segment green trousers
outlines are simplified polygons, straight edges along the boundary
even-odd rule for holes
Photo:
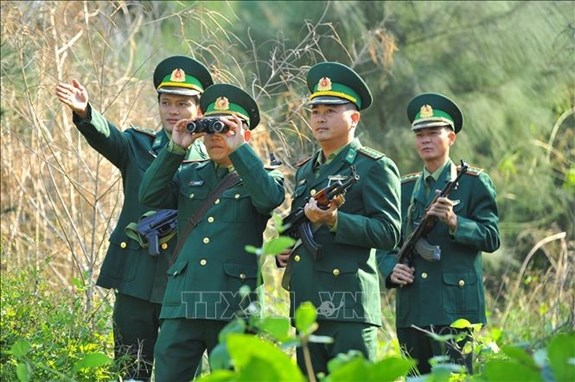
[[[310,343],[309,347],[312,365],[314,374],[323,373],[327,374],[327,362],[340,353],[346,353],[351,350],[356,350],[362,353],[366,359],[375,360],[377,348],[377,327],[370,324],[350,322],[343,322],[322,320],[318,322],[319,328],[313,335],[328,336],[334,339],[334,343],[326,344]],[[308,375],[306,367],[302,348],[298,347],[296,351],[297,363],[304,375]]]
[[[155,382],[187,382],[194,378],[198,368],[201,364],[203,354],[206,349],[209,355],[218,342],[218,335],[221,330],[228,322],[224,321],[192,319],[180,319],[163,319],[158,340],[154,351],[156,364],[155,369]]]
[[[465,330],[455,329],[448,326],[423,327],[427,331],[442,335],[446,335],[450,334],[454,335],[463,334],[463,338],[459,341],[449,340],[445,342],[438,342],[425,333],[414,328],[397,328],[397,335],[400,346],[407,356],[417,361],[416,370],[412,370],[411,375],[424,374],[429,374],[431,371],[430,359],[436,356],[448,356],[451,363],[459,364],[465,366],[469,374],[473,374],[472,359],[472,353],[467,354],[463,354],[462,350],[466,342],[470,339],[469,332]]]
[[[161,308],[161,304],[151,302],[123,294],[117,293],[114,304],[113,317],[114,350],[115,358],[122,373],[124,380],[132,379],[144,381],[150,381],[154,359],[154,348],[158,335],[160,324],[159,317]]]

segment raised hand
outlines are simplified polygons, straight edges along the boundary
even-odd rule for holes
[[[74,79],[70,84],[61,82],[55,87],[55,94],[60,101],[61,102],[66,105],[81,118],[83,119],[87,118],[87,111],[89,98],[88,93],[84,86]]]

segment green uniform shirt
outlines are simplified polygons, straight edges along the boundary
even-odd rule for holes
[[[449,199],[455,202],[453,209],[458,218],[457,227],[454,233],[450,233],[447,224],[438,222],[427,237],[428,243],[441,247],[441,259],[436,262],[425,261],[420,255],[415,257],[415,280],[413,284],[396,289],[396,327],[407,328],[411,326],[448,325],[462,317],[473,323],[486,323],[481,252],[494,252],[500,245],[495,189],[488,175],[481,170],[471,168],[461,179],[457,188],[451,192]],[[402,178],[402,214],[403,218],[402,235],[404,240],[421,220],[426,207],[434,198],[434,193],[425,196],[424,176],[420,173]],[[378,251],[379,270],[386,281],[396,263],[397,249],[393,251]],[[432,188],[443,189],[446,183],[455,177],[456,167],[450,160]],[[395,287],[387,282],[387,287]]]
[[[245,313],[243,309],[250,303],[249,298],[240,303],[239,289],[247,285],[252,292],[256,288],[258,265],[256,254],[246,252],[245,245],[261,247],[263,243],[263,233],[273,210],[284,201],[283,175],[278,171],[269,171],[264,168],[263,163],[248,144],[243,144],[230,155],[234,168],[242,180],[225,190],[207,211],[200,222],[185,239],[185,243],[174,264],[168,271],[169,278],[161,315],[161,319],[176,318],[222,320],[227,321]],[[160,208],[178,208],[179,230],[185,230],[186,222],[205,201],[221,180],[217,177],[214,162],[209,160],[187,164],[179,173],[175,173],[183,157],[176,153],[164,148],[146,173],[140,188],[140,199],[147,204]]]
[[[79,131],[93,148],[109,160],[113,165],[119,169],[122,177],[124,200],[117,224],[110,237],[109,247],[98,277],[97,285],[106,288],[116,288],[120,293],[157,303],[162,301],[167,279],[165,274],[171,252],[176,242],[175,237],[160,249],[160,255],[156,257],[149,256],[147,248],[142,248],[137,241],[128,237],[125,231],[126,225],[138,221],[141,215],[153,209],[138,203],[138,189],[145,171],[152,162],[158,151],[168,143],[169,139],[164,130],[156,132],[135,127],[121,131],[90,106],[88,119],[82,120],[74,113],[73,118],[74,122]],[[189,151],[187,159],[203,159],[207,156],[201,144]]]
[[[381,326],[380,290],[375,256],[372,248],[392,249],[400,239],[400,182],[398,169],[394,163],[382,153],[362,146],[357,138],[314,173],[314,167],[321,150],[297,169],[292,206],[292,211],[304,206],[313,193],[327,187],[331,176],[351,176],[350,165],[354,165],[359,176],[358,182],[352,185],[345,196],[345,203],[338,209],[336,229],[332,231],[326,226],[322,226],[314,232],[315,241],[322,246],[323,256],[316,261],[302,244],[294,250],[293,271],[290,282],[291,314],[305,301],[311,301],[318,309],[318,319],[351,322],[361,322]]]

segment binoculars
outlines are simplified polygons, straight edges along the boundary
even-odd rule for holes
[[[191,122],[189,122],[186,126],[187,131],[191,133],[200,133],[204,132],[209,134],[218,133],[225,133],[229,131],[229,127],[217,117],[207,117]]]

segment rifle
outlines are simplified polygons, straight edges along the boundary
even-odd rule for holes
[[[139,234],[147,239],[149,255],[152,256],[156,256],[160,253],[159,248],[159,240],[171,234],[175,234],[177,229],[177,210],[171,209],[163,209],[149,216],[144,216],[138,221],[136,229]]]
[[[463,160],[461,160],[461,167],[455,179],[447,183],[442,191],[436,195],[426,208],[422,218],[415,230],[411,233],[398,252],[398,263],[402,264],[406,264],[411,267],[415,260],[415,256],[418,252],[422,257],[431,261],[439,261],[441,253],[440,247],[431,245],[425,240],[425,236],[433,229],[438,220],[438,217],[426,215],[431,205],[436,202],[439,197],[448,197],[451,192],[456,188],[460,179],[468,171],[468,164]]]
[[[283,219],[282,224],[281,234],[287,235],[296,239],[300,239],[308,251],[313,255],[316,260],[322,256],[321,247],[314,239],[311,223],[305,215],[303,207],[300,207]],[[355,166],[350,166],[351,176],[344,181],[339,180],[333,181],[330,185],[316,193],[313,197],[317,202],[320,209],[327,209],[331,201],[336,197],[340,195],[344,195],[351,186],[359,180],[359,175],[356,174]]]

